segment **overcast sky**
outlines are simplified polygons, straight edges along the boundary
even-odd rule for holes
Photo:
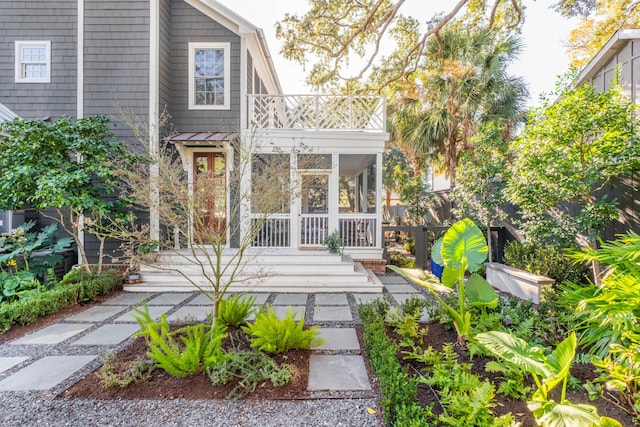
[[[522,34],[524,49],[519,61],[511,67],[512,74],[524,77],[529,85],[531,95],[530,104],[536,104],[540,94],[553,90],[557,76],[567,71],[568,63],[565,44],[573,23],[559,16],[550,6],[557,1],[544,0],[526,1],[526,19]],[[280,56],[281,42],[275,38],[274,23],[283,18],[285,13],[304,13],[308,8],[305,0],[217,0],[227,7],[262,29],[265,34],[284,93],[294,94],[309,93],[313,92],[304,85],[305,71],[296,63],[286,60]],[[452,4],[448,0],[407,0],[402,9],[403,13],[425,21],[436,12],[446,10]]]

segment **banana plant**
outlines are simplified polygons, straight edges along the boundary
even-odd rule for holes
[[[476,340],[496,356],[521,367],[531,374],[537,387],[527,404],[539,425],[543,427],[555,427],[578,426],[623,427],[619,422],[611,418],[598,415],[595,407],[591,405],[570,403],[566,398],[566,391],[570,368],[573,361],[577,344],[576,333],[572,334],[558,345],[550,354],[545,355],[542,349],[530,345],[525,341],[509,333],[496,331],[491,331],[475,335]],[[562,383],[560,402],[549,399],[549,392]]]
[[[427,288],[447,311],[453,320],[457,335],[456,346],[462,349],[466,349],[468,336],[471,328],[472,316],[466,305],[467,299],[471,305],[481,308],[496,308],[498,301],[498,297],[492,286],[483,278],[474,272],[480,269],[487,257],[488,249],[483,233],[472,220],[465,218],[451,226],[440,240],[435,242],[432,249],[432,259],[437,263],[444,266],[442,281],[443,285],[456,291],[458,303],[457,309],[446,303],[429,282],[419,280],[409,276],[402,270],[394,266],[389,266],[389,268],[406,278],[418,284]],[[467,280],[465,285],[465,272],[472,273]]]

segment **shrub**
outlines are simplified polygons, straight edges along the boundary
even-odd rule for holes
[[[239,383],[227,394],[226,398],[234,400],[253,392],[259,384],[269,381],[276,387],[280,387],[290,382],[293,377],[295,367],[285,364],[279,365],[276,361],[264,353],[254,349],[249,350],[237,350],[227,353],[227,358],[222,362],[206,370],[211,380],[214,385],[224,385],[235,379]]]
[[[304,321],[295,322],[295,313],[288,307],[285,319],[279,319],[269,305],[266,309],[257,311],[255,322],[241,328],[252,337],[251,342],[251,347],[273,354],[282,353],[294,349],[309,349],[314,346],[321,345],[324,341],[316,337],[319,333],[316,327],[312,327],[308,329],[304,330]]]
[[[138,321],[141,330],[133,336],[143,336],[149,348],[147,356],[157,362],[158,366],[171,375],[178,377],[186,377],[191,374],[203,371],[214,366],[223,361],[226,357],[222,349],[222,340],[227,336],[226,327],[217,322],[212,326],[201,324],[188,326],[171,333],[164,313],[161,314],[161,319],[158,323],[150,317],[147,306],[143,305],[142,309],[136,308],[134,318]]]
[[[244,322],[251,312],[251,309],[256,300],[255,296],[250,296],[248,297],[243,293],[234,296],[230,298],[221,300],[218,311],[219,321],[226,326],[230,326],[237,328]]]
[[[93,299],[97,296],[110,292],[122,283],[122,278],[116,270],[108,270],[99,275],[75,284],[54,287],[54,289],[35,294],[29,299],[20,300],[9,303],[0,303],[0,332],[3,333],[9,330],[14,323],[28,324],[40,317],[53,313],[63,308]]]
[[[123,371],[122,366],[117,362],[117,357],[109,350],[103,357],[103,365],[96,375],[105,388],[116,386],[124,388],[131,384],[135,383],[144,382],[150,378],[157,365],[155,361],[148,359],[138,357],[129,368]]]
[[[386,334],[384,321],[386,313],[381,312],[384,307],[384,302],[375,302],[371,304],[364,304],[359,307],[359,312],[363,325],[363,334],[365,345],[365,352],[369,358],[372,366],[378,377],[383,398],[381,402],[384,421],[390,426],[428,426],[427,417],[431,415],[431,407],[423,408],[416,402],[417,390],[417,380],[409,376],[405,369],[401,365],[397,358],[398,345],[391,340]]]
[[[513,241],[506,244],[504,248],[504,259],[505,263],[513,267],[543,276],[555,279],[558,284],[568,281],[576,283],[586,283],[589,276],[589,267],[583,263],[576,263],[565,256],[563,250],[557,246],[545,245],[523,244],[517,241]]]

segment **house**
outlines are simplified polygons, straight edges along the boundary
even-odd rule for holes
[[[260,140],[250,148],[260,154],[289,153],[289,175],[301,184],[299,190],[293,193],[286,209],[269,219],[259,239],[254,242],[258,254],[260,250],[304,257],[307,249],[322,249],[325,236],[335,229],[343,236],[345,256],[380,266],[384,242],[381,235],[382,154],[387,137],[385,99],[379,96],[333,95],[284,95],[262,31],[215,0],[118,0],[107,2],[91,0],[63,0],[59,2],[15,2],[2,0],[0,4],[0,101],[24,118],[106,115],[113,120],[115,136],[131,144],[139,144],[130,128],[123,123],[123,112],[149,124],[149,150],[156,151],[164,139],[177,148],[192,189],[195,173],[214,169],[227,175],[233,167],[232,141]],[[147,217],[154,238],[166,238],[157,213],[152,209]],[[97,254],[97,242],[89,235],[83,236],[89,259]],[[244,230],[250,229],[251,205],[240,206]],[[164,111],[169,115],[171,132],[165,136],[160,118]],[[230,201],[229,190],[221,179],[219,187],[211,190]],[[313,156],[319,166],[306,170],[301,156]],[[229,215],[229,202],[221,214]],[[313,257],[306,256],[304,263],[312,263]],[[303,145],[307,153],[295,151]],[[228,239],[231,251],[234,239]]]
[[[0,234],[8,233],[20,225],[24,223],[24,211],[0,211]],[[12,120],[18,116],[12,111],[4,105],[0,103],[0,126],[3,122]],[[2,138],[2,134],[0,134],[0,139]]]

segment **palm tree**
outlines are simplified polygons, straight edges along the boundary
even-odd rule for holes
[[[469,140],[480,123],[498,121],[506,124],[507,129],[511,129],[524,118],[524,103],[528,94],[524,81],[520,78],[507,75],[507,66],[515,59],[521,48],[520,41],[515,37],[499,38],[496,33],[488,29],[465,29],[457,26],[448,28],[428,43],[425,58],[425,69],[416,77],[419,90],[415,91],[416,97],[404,100],[403,105],[397,106],[390,113],[395,136],[425,161],[440,163],[441,168],[454,184],[458,160],[461,153],[471,149]]]

